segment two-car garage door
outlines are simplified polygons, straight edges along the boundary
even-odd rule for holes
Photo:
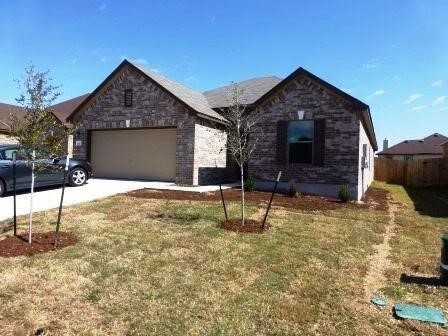
[[[92,131],[90,141],[90,158],[94,176],[97,177],[114,178],[139,179],[165,181],[174,181],[176,170],[176,128],[168,129],[145,129]]]

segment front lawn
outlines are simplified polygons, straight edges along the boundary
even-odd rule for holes
[[[0,258],[0,335],[29,335],[41,327],[50,335],[330,335],[407,335],[411,330],[388,313],[376,310],[367,302],[364,293],[364,277],[369,266],[369,255],[375,252],[373,246],[382,242],[389,215],[386,210],[349,207],[313,211],[274,207],[270,217],[271,228],[265,234],[241,234],[217,228],[216,223],[222,219],[222,209],[219,201],[147,199],[121,195],[68,208],[64,212],[62,230],[75,233],[80,240],[77,244],[58,251],[26,257]],[[57,214],[54,210],[37,214],[35,228],[42,232],[51,230]],[[393,259],[408,267],[409,263],[398,247],[403,242],[393,240]],[[426,258],[432,258],[437,241],[432,244],[419,264],[423,270],[433,271]],[[405,227],[400,232],[408,246],[418,251],[420,247],[408,240],[410,235]],[[253,203],[248,208],[249,217],[260,219],[261,213]],[[440,327],[424,325],[421,330],[435,334],[442,332]],[[389,270],[391,288],[397,285],[394,270]],[[414,217],[407,219],[423,224],[422,215],[413,212]],[[230,212],[236,215],[239,204],[230,203]],[[447,295],[442,290],[434,289],[432,296]],[[406,292],[415,291],[417,300],[420,292],[406,285]],[[26,231],[26,218],[22,218],[20,229]],[[442,224],[431,218],[437,226],[438,234]]]

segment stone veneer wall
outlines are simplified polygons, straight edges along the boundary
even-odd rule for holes
[[[1,133],[0,131],[0,144],[9,144],[16,143],[16,141],[7,134],[5,133]]]
[[[283,172],[281,180],[285,182],[295,179],[298,184],[302,184],[315,189],[317,194],[331,194],[335,196],[340,185],[345,184],[349,186],[353,198],[357,198],[359,157],[359,142],[360,122],[359,113],[352,110],[350,103],[336,96],[325,88],[305,77],[300,77],[291,81],[280,91],[274,94],[270,98],[257,108],[261,115],[259,126],[254,132],[254,137],[259,137],[257,148],[253,153],[249,163],[249,174],[269,180],[275,179],[279,170]],[[277,121],[284,120],[298,120],[298,110],[305,111],[304,120],[311,120],[323,117],[326,121],[325,138],[325,154],[324,165],[320,167],[309,164],[298,164],[278,165],[276,161],[277,131]]]
[[[226,179],[226,155],[227,135],[225,131],[217,128],[217,126],[206,120],[203,120],[195,124],[194,175],[194,179],[193,183],[201,185],[206,184],[213,184]]]
[[[130,128],[163,127],[177,127],[176,174],[176,184],[195,184],[194,169],[194,145],[195,125],[199,120],[192,111],[176,99],[168,94],[158,86],[135,70],[125,66],[109,83],[102,91],[98,93],[95,99],[88,107],[73,118],[76,130],[74,137],[74,157],[87,158],[88,150],[88,131],[103,129],[121,129],[126,128],[126,120],[130,120]],[[133,88],[133,107],[124,107],[124,90],[128,88]],[[77,140],[81,140],[81,146],[76,146]]]

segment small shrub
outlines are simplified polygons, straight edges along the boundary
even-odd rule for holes
[[[250,192],[254,191],[255,187],[253,178],[251,177],[253,176],[248,176],[248,177],[245,182],[244,187],[245,191]]]
[[[296,185],[295,180],[293,180],[290,182],[290,186],[289,189],[288,194],[290,197],[297,198],[299,195]]]
[[[338,196],[341,201],[345,203],[350,199],[350,194],[349,189],[347,185],[341,185],[338,192]]]

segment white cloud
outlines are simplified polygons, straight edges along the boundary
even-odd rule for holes
[[[376,91],[371,95],[376,96],[381,96],[385,94],[386,92],[385,90],[381,89]]]
[[[409,104],[422,97],[422,95],[418,93],[413,93],[415,94],[411,94],[405,102],[404,100],[404,104]]]
[[[434,81],[431,85],[433,87],[438,87],[443,85],[443,80],[438,80]]]
[[[413,111],[419,111],[424,109],[428,106],[424,105],[419,105],[421,106],[417,106],[411,109]]]
[[[401,77],[397,75],[395,76],[394,76],[392,80],[395,82],[400,82],[401,81]]]
[[[432,105],[435,106],[439,105],[444,103],[446,99],[446,96],[439,96],[441,97],[437,97],[433,103]]]
[[[448,111],[448,107],[444,107],[440,108],[434,109],[430,112],[441,112]]]
[[[369,70],[377,68],[381,65],[380,64],[381,59],[379,58],[371,58],[367,63],[363,65],[363,68]]]
[[[101,11],[105,10],[107,7],[108,6],[104,3],[102,3],[99,7],[98,9]]]

